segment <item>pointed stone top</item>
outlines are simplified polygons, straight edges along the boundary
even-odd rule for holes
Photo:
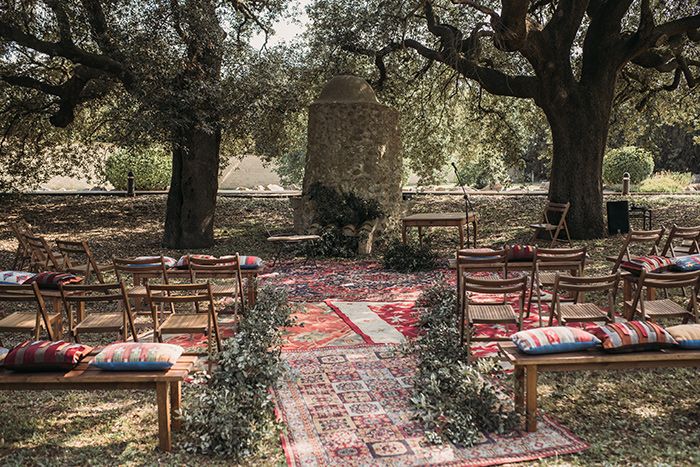
[[[316,101],[318,103],[341,102],[365,102],[378,103],[377,97],[374,91],[367,81],[359,77],[351,75],[338,75],[329,80]]]

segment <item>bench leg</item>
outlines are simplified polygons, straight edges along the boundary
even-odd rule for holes
[[[166,382],[158,382],[156,386],[158,414],[159,436],[159,446],[162,451],[169,452],[172,448],[171,424],[170,393],[170,383]]]
[[[178,381],[170,383],[171,413],[172,415],[172,431],[180,431],[182,427],[181,398],[182,398],[181,387],[181,381]]]
[[[531,432],[537,431],[537,366],[528,366],[526,374],[526,431]]]
[[[257,292],[256,287],[256,282],[254,277],[248,277],[246,287],[247,296],[246,301],[247,307],[252,307],[255,305]]]
[[[524,410],[525,392],[525,369],[521,366],[516,366],[513,374],[514,378],[515,404],[515,410],[517,414],[522,414]]]

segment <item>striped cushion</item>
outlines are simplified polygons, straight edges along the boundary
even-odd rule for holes
[[[59,284],[64,285],[79,283],[84,279],[69,273],[65,273],[45,271],[46,272],[41,272],[27,279],[23,284],[31,284],[35,282],[38,284],[39,288],[48,289],[58,289]]]
[[[546,327],[517,332],[511,336],[512,341],[516,344],[519,350],[525,353],[532,354],[544,354],[576,351],[583,350],[599,345],[601,342],[598,338],[582,329],[562,326],[555,327]]]
[[[530,245],[519,245],[511,245],[508,251],[508,260],[516,262],[523,261],[529,261],[533,260],[535,253],[535,247]]]
[[[0,284],[6,284],[13,285],[22,284],[35,275],[35,273],[22,271],[0,271]]]
[[[4,360],[9,351],[9,349],[4,348],[0,347],[0,367],[2,367],[4,362]]]
[[[239,256],[241,269],[247,270],[258,269],[263,266],[263,260],[256,256]],[[220,257],[220,259],[235,259],[235,256],[229,255]]]
[[[670,269],[674,271],[684,272],[688,272],[695,271],[700,269],[700,255],[692,255],[688,256],[685,256],[673,259],[675,260]]]
[[[189,265],[189,257],[201,259],[214,259],[216,256],[201,254],[192,254],[190,255],[184,255],[179,258],[175,264],[175,268],[180,269],[188,269]]]
[[[673,337],[665,330],[660,326],[652,322],[635,321],[614,323],[596,328],[592,331],[602,342],[603,349],[612,352],[628,352],[644,350],[656,350],[671,347],[677,344]]]
[[[621,262],[619,267],[638,276],[642,270],[648,272],[655,272],[670,266],[674,263],[674,259],[661,256],[646,256],[642,257],[636,258],[630,260]]]
[[[101,369],[111,371],[152,371],[167,370],[175,364],[183,352],[183,348],[177,345],[157,343],[135,343],[118,343],[107,346],[94,358],[91,364]]]
[[[77,365],[83,357],[89,354],[92,348],[81,344],[75,344],[62,341],[50,342],[52,341],[34,341],[28,340],[13,348],[6,356],[4,362],[5,367],[12,370],[25,372],[34,371],[68,371]]]
[[[688,349],[700,349],[700,324],[685,324],[683,325],[678,325],[667,328],[666,330],[676,341],[681,348]]]

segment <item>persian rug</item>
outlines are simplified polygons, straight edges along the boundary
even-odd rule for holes
[[[293,317],[296,321],[296,325],[286,329],[283,334],[284,343],[283,350],[305,350],[329,346],[350,345],[364,343],[363,337],[357,333],[325,303],[305,303],[303,304],[295,304],[295,310]]]
[[[283,266],[270,273],[261,275],[259,279],[261,285],[267,284],[285,289],[291,301],[321,302],[327,299],[334,299],[348,301],[376,301],[383,302],[416,300],[424,289],[437,283],[455,284],[455,272],[446,268],[427,272],[409,273],[400,273],[383,269],[381,263],[374,261],[355,261],[319,260],[316,266]]]
[[[292,370],[273,388],[278,415],[287,426],[282,442],[288,466],[354,465],[371,466],[406,465],[471,465],[482,466],[525,461],[578,452],[589,446],[547,416],[541,418],[536,433],[515,432],[505,435],[483,433],[475,446],[467,447],[447,443],[435,445],[426,441],[420,426],[414,419],[414,412],[409,399],[415,366],[413,359],[396,353],[393,345],[361,345],[345,347],[333,347],[307,351],[283,352],[283,358]]]

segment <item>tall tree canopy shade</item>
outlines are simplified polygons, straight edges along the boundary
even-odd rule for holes
[[[40,109],[55,127],[68,127],[76,118],[78,112],[109,93],[124,93],[138,106],[136,112],[149,121],[148,127],[172,147],[173,171],[168,197],[163,244],[174,248],[205,247],[213,244],[213,230],[223,124],[236,118],[236,110],[246,95],[226,82],[225,75],[240,73],[248,67],[242,58],[251,51],[246,42],[254,32],[268,30],[270,23],[284,11],[284,0],[257,0],[252,2],[227,0],[1,0],[0,5],[0,79],[29,101],[39,95],[46,97]],[[11,138],[14,131],[10,125],[5,136]]]
[[[426,67],[438,63],[453,69],[462,77],[477,83],[486,91],[494,95],[530,99],[543,110],[551,130],[553,155],[549,191],[550,198],[557,202],[571,201],[569,225],[575,238],[595,238],[604,235],[601,171],[613,104],[619,91],[618,81],[621,74],[627,79],[639,79],[636,69],[669,74],[664,90],[695,87],[699,79],[700,7],[696,1],[612,0],[456,0],[385,1],[361,0],[344,7],[345,11],[368,11],[358,20],[350,20],[344,33],[335,34],[335,39],[344,50],[372,57],[380,72],[375,84],[381,86],[387,77],[386,57],[396,52],[410,50],[427,59]],[[317,0],[316,11],[333,4],[330,0]]]

